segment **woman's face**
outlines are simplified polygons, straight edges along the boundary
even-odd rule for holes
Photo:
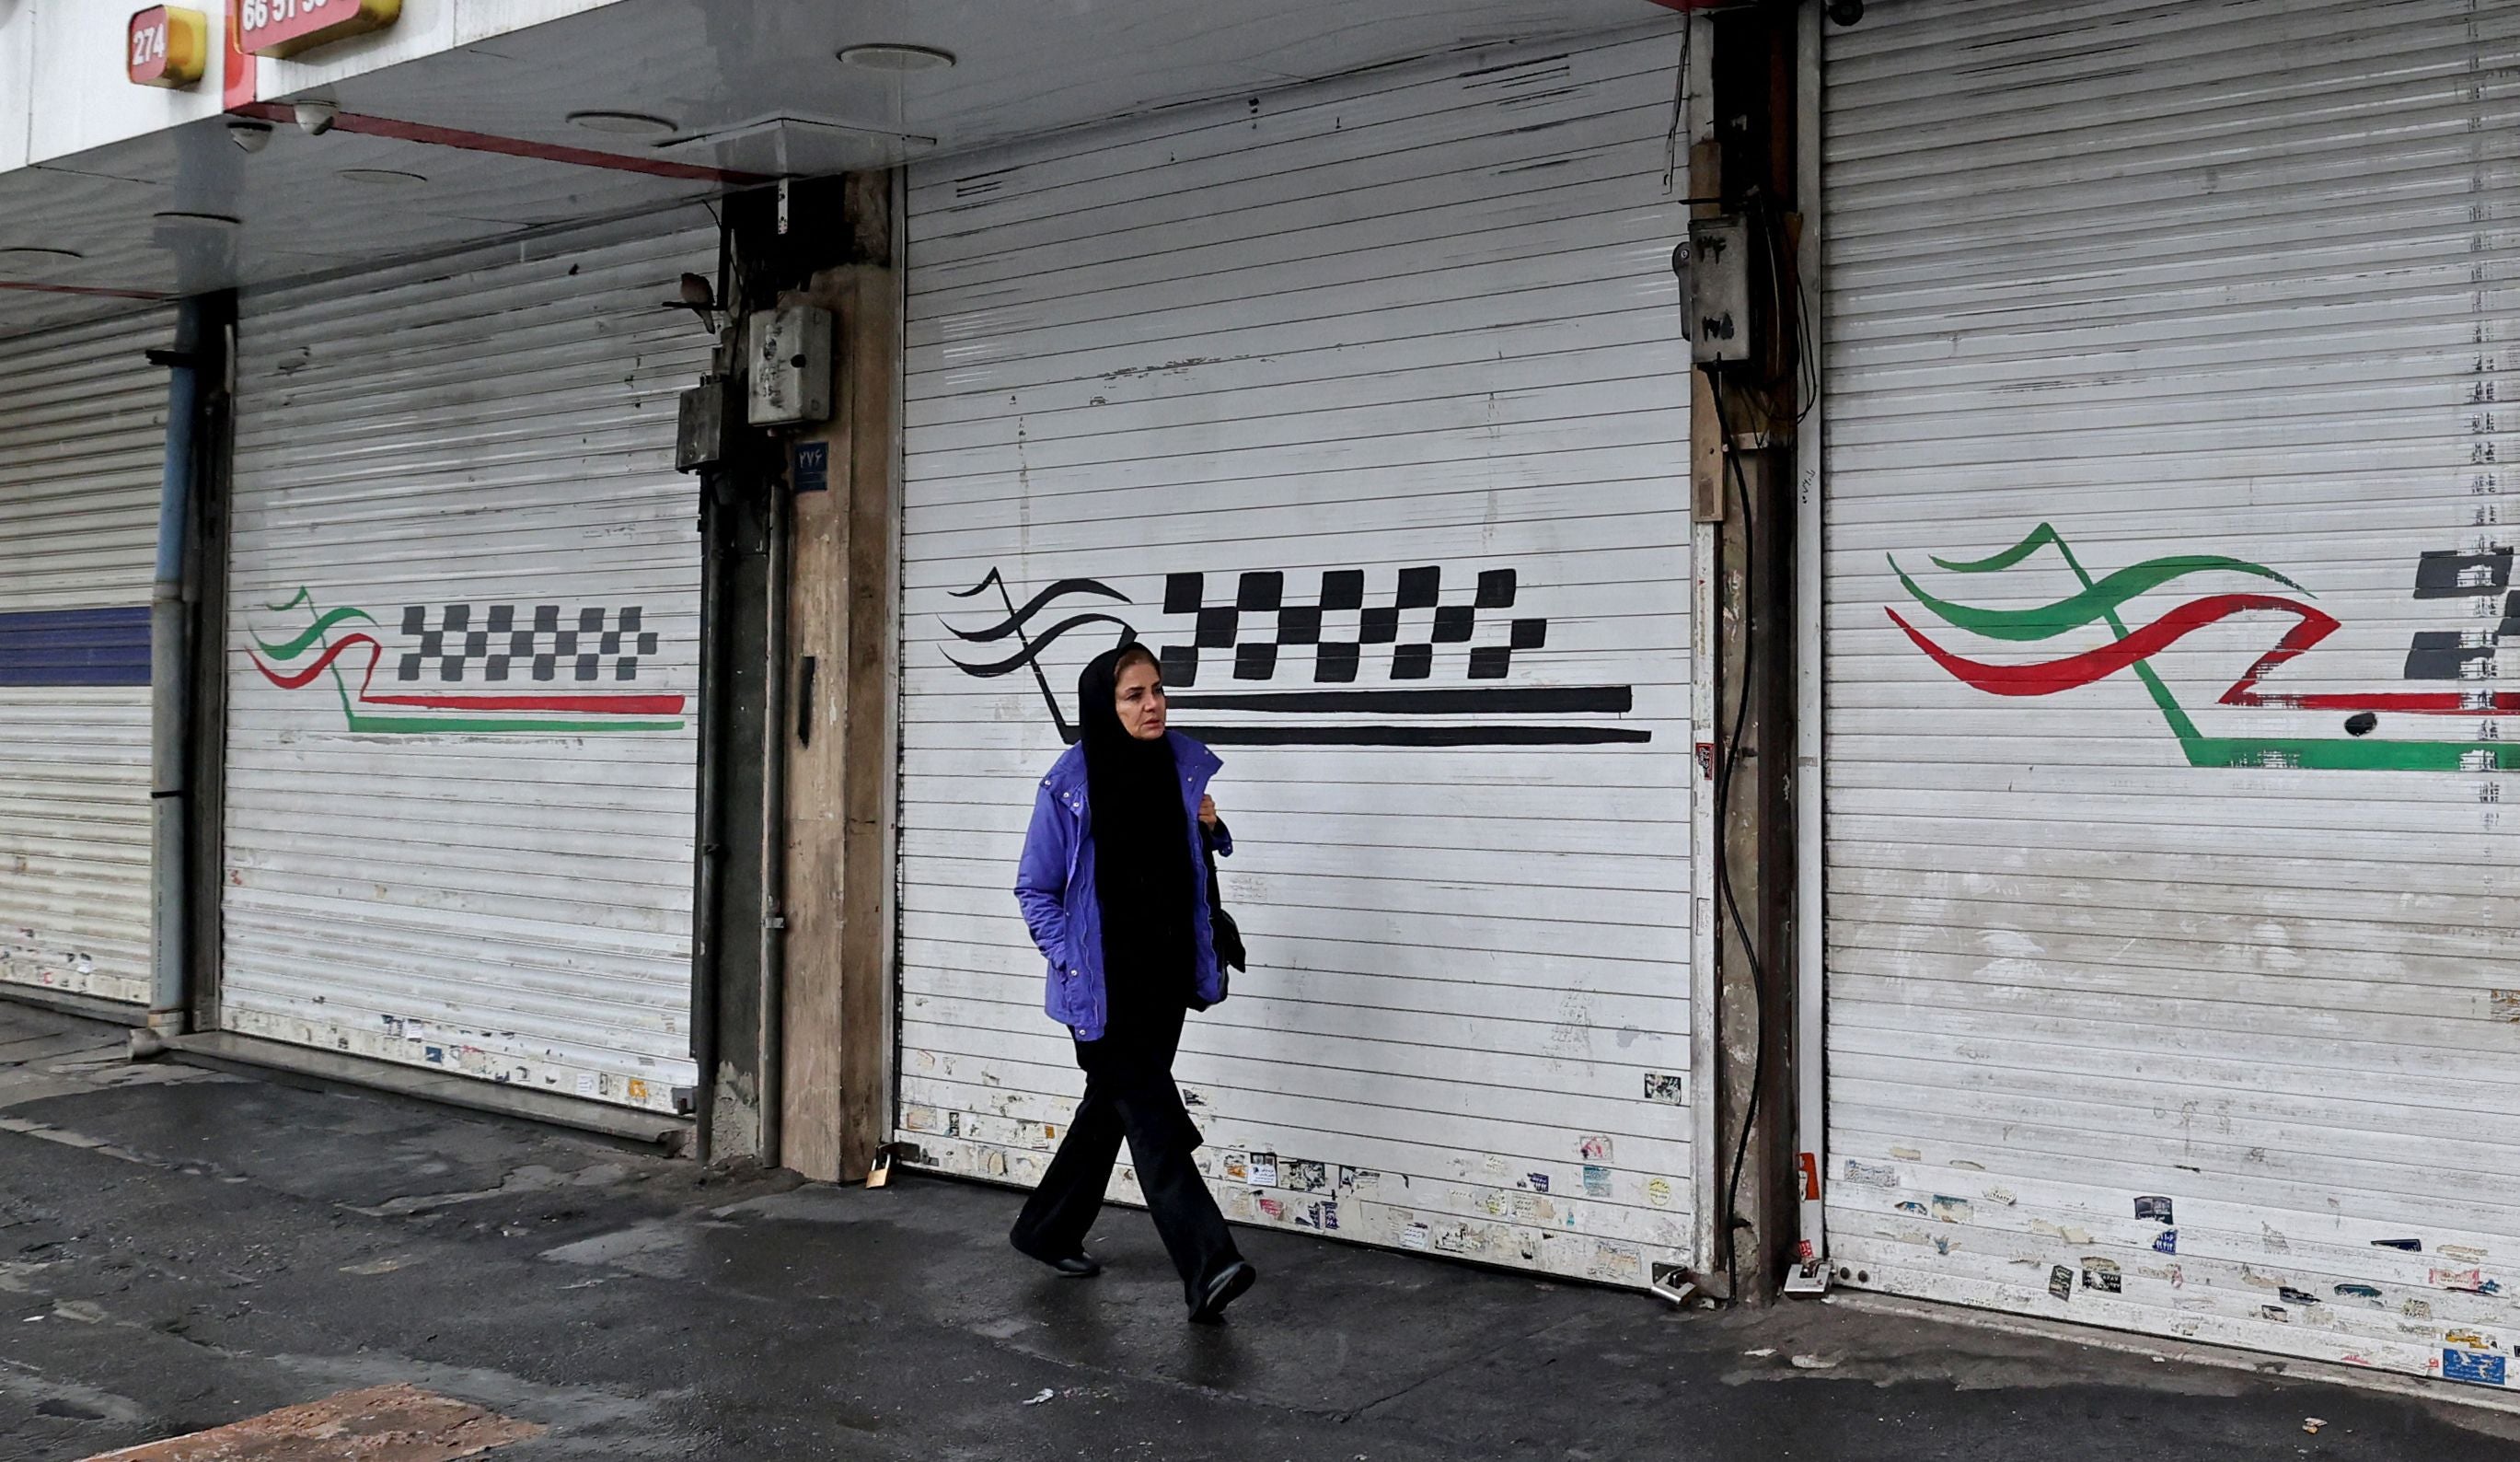
[[[1122,726],[1134,738],[1144,741],[1158,740],[1166,735],[1167,702],[1158,667],[1147,659],[1133,657],[1119,670],[1116,685],[1115,708]]]

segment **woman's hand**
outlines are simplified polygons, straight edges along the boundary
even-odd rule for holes
[[[1214,798],[1203,796],[1198,810],[1198,819],[1203,828],[1212,831],[1218,827],[1220,819]]]

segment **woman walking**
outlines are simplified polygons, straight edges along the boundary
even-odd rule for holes
[[[1073,1278],[1101,1272],[1082,1245],[1100,1210],[1123,1134],[1160,1236],[1182,1276],[1192,1320],[1211,1320],[1253,1284],[1257,1272],[1240,1255],[1192,1157],[1201,1140],[1170,1073],[1188,1010],[1208,1008],[1224,997],[1223,973],[1215,952],[1204,869],[1204,850],[1230,855],[1232,841],[1205,790],[1222,763],[1204,745],[1167,730],[1165,695],[1155,656],[1134,643],[1106,653],[1086,667],[1079,681],[1080,743],[1060,757],[1040,785],[1015,890],[1032,937],[1049,961],[1046,1010],[1070,1030],[1087,1087],[1068,1131],[1010,1236],[1014,1249]]]

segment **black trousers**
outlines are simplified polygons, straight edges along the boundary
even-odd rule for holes
[[[1086,1074],[1086,1091],[1069,1129],[1010,1236],[1015,1249],[1049,1260],[1079,1253],[1100,1211],[1124,1134],[1159,1234],[1183,1280],[1188,1302],[1196,1305],[1208,1282],[1240,1257],[1225,1221],[1192,1158],[1202,1139],[1188,1114],[1171,1074],[1186,1012],[1178,1004],[1112,1027],[1102,1040],[1076,1043],[1077,1062]]]

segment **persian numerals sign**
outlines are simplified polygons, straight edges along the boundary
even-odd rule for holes
[[[206,70],[210,34],[207,17],[201,11],[159,5],[134,14],[128,23],[126,45],[126,75],[136,84],[169,88],[189,87],[201,80]]]
[[[384,28],[398,20],[402,0],[235,0],[240,48],[248,54],[285,59],[315,47]]]

